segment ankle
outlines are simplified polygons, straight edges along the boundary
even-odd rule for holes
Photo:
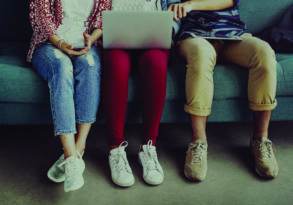
[[[143,145],[149,145],[156,146],[156,141],[151,139],[147,139],[149,140],[144,141]]]
[[[76,157],[77,156],[76,153],[68,153],[64,152],[64,159],[67,159],[71,157]]]
[[[252,139],[255,140],[261,141],[269,139],[268,138],[268,134],[266,133],[254,133]]]
[[[193,143],[207,143],[207,139],[206,136],[202,136],[204,137],[193,137],[192,142]]]
[[[119,147],[119,145],[110,145],[109,150],[110,151],[111,151]]]
[[[83,155],[85,151],[85,147],[77,147],[76,150],[80,155]]]

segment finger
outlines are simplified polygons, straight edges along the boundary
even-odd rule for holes
[[[168,9],[168,11],[173,11],[174,7],[174,5],[170,5]]]
[[[67,49],[64,49],[64,52],[70,56],[72,55],[72,54],[71,50]]]
[[[81,55],[82,55],[88,52],[89,50],[89,48],[87,47],[83,48],[82,50],[78,51]]]
[[[182,6],[179,6],[177,12],[177,16],[180,20],[182,17]]]
[[[79,51],[72,50],[74,51],[72,51],[72,55],[77,56],[83,55],[87,53],[89,51],[85,48]]]
[[[64,49],[64,50],[68,55],[73,56],[78,54],[77,51],[76,51],[69,49]]]
[[[179,20],[177,14],[178,9],[178,5],[175,5],[173,9],[174,17],[174,18],[177,22]]]
[[[86,45],[84,45],[88,48],[90,48],[92,43],[91,40],[88,39],[86,42]]]
[[[64,48],[71,49],[73,49],[73,46],[71,44],[65,43],[64,44]]]
[[[92,45],[90,44],[89,43],[86,47],[87,50],[89,51],[90,50]]]
[[[87,44],[91,39],[91,36],[87,33],[83,33],[84,39]]]
[[[90,48],[92,43],[91,36],[87,33],[83,33],[85,42],[85,46],[89,48]]]
[[[187,11],[185,7],[182,7],[182,17],[186,17],[187,15]]]
[[[83,34],[85,39],[91,38],[90,37],[90,35],[88,33],[84,32]]]

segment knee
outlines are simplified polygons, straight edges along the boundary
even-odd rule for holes
[[[168,51],[157,49],[150,49],[152,50],[145,51],[141,57],[140,62],[140,67],[144,67],[149,70],[153,70],[157,72],[164,73],[166,72],[168,63]]]
[[[268,43],[264,41],[260,41],[257,43],[255,43],[254,50],[253,49],[254,54],[254,58],[252,58],[252,65],[255,67],[262,69],[263,72],[266,73],[271,73],[276,71],[276,63],[277,65],[275,53],[274,51]]]
[[[76,74],[81,73],[88,74],[86,75],[100,74],[101,66],[100,59],[98,55],[94,55],[92,52],[88,52],[87,54],[80,56],[75,59],[75,67],[74,69]]]
[[[53,61],[51,65],[53,70],[52,75],[53,76],[52,80],[55,80],[63,82],[68,81],[73,81],[73,66],[71,61],[67,56],[59,54],[61,53],[61,51],[55,50],[54,53],[55,57],[56,57],[54,61]]]
[[[194,70],[199,72],[204,69],[206,70],[207,66],[208,67],[212,69],[216,65],[217,55],[216,51],[212,44],[207,41],[207,40],[200,38],[194,38],[190,39],[187,39],[180,43],[180,47],[181,53],[186,60],[189,67],[190,68]]]
[[[96,55],[95,57],[91,52],[88,52],[87,54],[80,56],[76,58],[76,64],[80,65],[85,68],[89,68],[90,67],[94,68],[96,67],[100,67],[100,63],[98,59],[96,59]]]

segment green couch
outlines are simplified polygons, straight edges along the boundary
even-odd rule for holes
[[[0,26],[1,30],[0,35],[0,124],[32,124],[49,123],[51,120],[47,85],[36,74],[29,64],[25,63],[25,56],[31,32],[30,26],[28,20],[28,0],[10,0],[1,5],[0,10]],[[215,83],[215,94],[213,108],[213,113],[209,119],[211,122],[221,122],[244,121],[250,120],[251,114],[247,105],[247,80],[248,74],[247,70],[239,68],[234,65],[218,65],[215,71],[214,79]],[[243,20],[247,23],[249,31],[253,33],[258,32],[270,25],[274,24],[289,5],[293,3],[293,0],[259,0],[255,1],[247,0],[242,0],[241,7],[241,15]],[[183,110],[184,98],[184,85],[185,71],[184,64],[179,60],[172,57],[168,74],[168,86],[165,110],[162,118],[162,122],[185,122],[189,119]],[[278,67],[278,87],[277,92],[278,106],[273,115],[273,121],[293,120],[293,54],[285,54],[277,53]],[[138,100],[139,91],[137,89],[137,78],[133,75],[129,83],[129,109],[128,122],[138,122],[140,119],[140,104]]]

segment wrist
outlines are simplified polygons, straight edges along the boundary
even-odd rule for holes
[[[57,45],[57,48],[62,49],[62,44],[66,41],[63,39],[59,39],[61,40],[58,40],[56,47]]]
[[[89,40],[91,40],[89,41],[93,43],[97,41],[97,34],[96,36],[93,32],[92,36],[91,34]]]

